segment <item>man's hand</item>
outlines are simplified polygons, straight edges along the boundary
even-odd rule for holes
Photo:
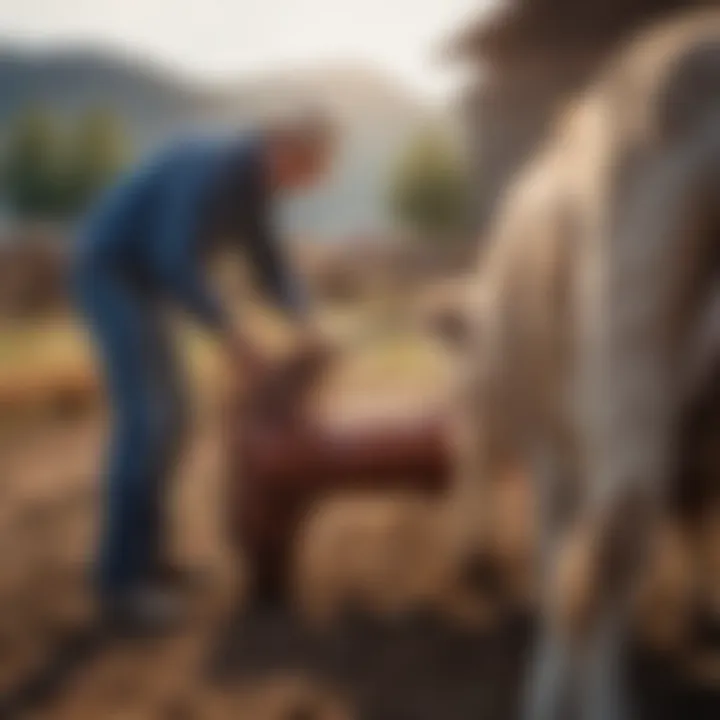
[[[247,405],[256,419],[273,417],[275,422],[296,422],[303,417],[308,395],[315,386],[316,380],[327,366],[334,352],[326,339],[313,329],[301,327],[290,355],[282,359],[272,360],[250,343],[247,337],[237,331],[225,339],[226,356],[229,361],[230,373],[234,383],[240,382]]]
[[[242,333],[233,332],[226,338],[225,345],[227,355],[234,369],[241,368],[248,378],[256,379],[264,375],[267,371],[269,363],[265,356],[254,347]]]
[[[310,361],[311,363],[324,364],[334,355],[335,349],[333,345],[326,336],[321,333],[315,326],[308,323],[299,328],[299,336],[297,341],[295,354]]]

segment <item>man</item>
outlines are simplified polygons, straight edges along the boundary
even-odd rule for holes
[[[320,117],[308,116],[250,135],[228,139],[198,139],[174,145],[128,175],[106,193],[88,217],[76,247],[73,278],[75,292],[104,366],[114,425],[104,485],[104,519],[98,563],[98,590],[104,619],[129,630],[150,630],[166,625],[177,614],[181,574],[170,565],[162,549],[164,490],[176,459],[185,425],[182,389],[164,313],[168,306],[184,309],[215,333],[233,361],[252,375],[263,367],[241,329],[236,329],[202,274],[203,261],[222,239],[229,239],[246,252],[269,297],[304,327],[308,310],[305,296],[288,267],[271,228],[271,201],[280,193],[305,189],[324,175],[332,153],[333,138],[330,125]]]

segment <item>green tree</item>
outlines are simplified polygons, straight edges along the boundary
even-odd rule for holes
[[[66,155],[66,185],[65,189],[66,203],[66,211],[72,214],[81,211],[117,174],[124,164],[126,153],[125,139],[119,122],[116,117],[107,112],[95,110],[82,117],[71,137]]]
[[[58,190],[61,148],[57,125],[51,116],[39,109],[33,108],[22,115],[11,129],[8,136],[3,172],[6,200],[10,209],[21,217],[46,217],[54,215],[57,211],[60,200]]]
[[[391,179],[390,192],[390,204],[395,215],[401,223],[415,231],[424,239],[441,240],[455,235],[463,228],[466,217],[468,190],[467,174],[457,151],[448,135],[437,128],[425,129],[412,139],[400,158]]]

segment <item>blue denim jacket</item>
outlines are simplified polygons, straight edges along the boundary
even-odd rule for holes
[[[203,260],[218,238],[229,239],[248,254],[252,266],[270,297],[282,308],[293,315],[302,314],[306,308],[305,296],[292,273],[272,227],[271,194],[263,160],[263,137],[258,134],[232,138],[197,138],[174,144],[123,177],[98,200],[82,224],[75,255],[75,266],[91,272],[111,268],[155,294],[173,299],[210,327],[221,328],[226,322],[225,312],[206,280]]]

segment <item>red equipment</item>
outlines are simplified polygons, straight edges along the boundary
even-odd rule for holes
[[[437,412],[401,419],[387,417],[363,418],[351,423],[337,424],[312,416],[309,398],[325,365],[321,359],[302,356],[293,358],[269,377],[268,382],[253,389],[232,412],[230,441],[232,465],[229,476],[229,506],[231,534],[247,556],[255,593],[282,599],[285,592],[291,552],[298,523],[322,494],[336,490],[401,489],[436,494],[445,489],[450,467],[450,450],[443,415]]]

